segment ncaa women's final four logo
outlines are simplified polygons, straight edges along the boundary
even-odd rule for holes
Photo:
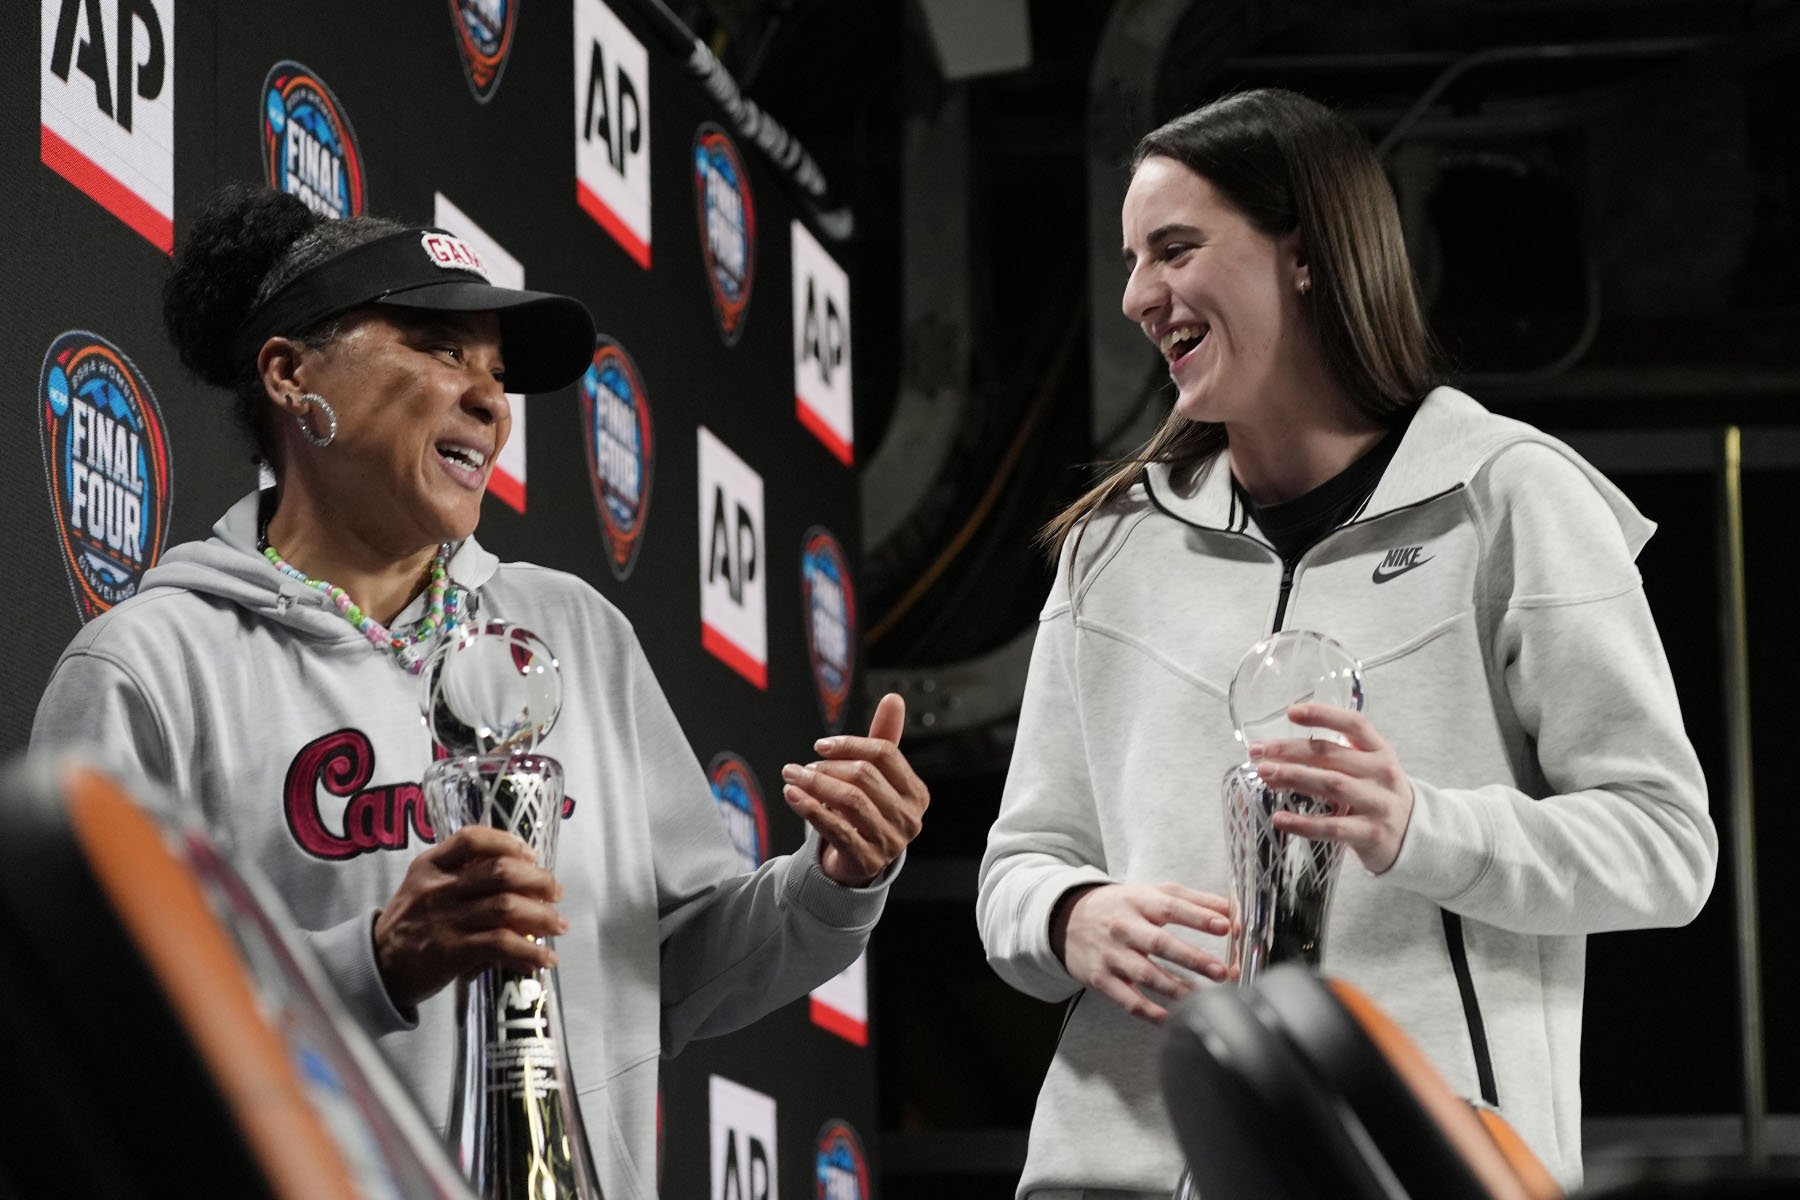
[[[831,1120],[821,1130],[818,1138],[815,1162],[815,1200],[873,1200],[866,1156],[853,1129],[843,1120]]]
[[[322,80],[298,62],[280,61],[270,70],[263,85],[261,123],[265,168],[270,186],[299,198],[313,211],[330,219],[360,215],[365,206],[364,173],[354,133],[342,105]]]
[[[518,0],[450,0],[457,39],[470,89],[478,103],[487,103],[497,88],[511,50],[519,7]]]
[[[825,724],[832,734],[843,728],[853,672],[856,634],[854,594],[843,551],[831,533],[821,527],[812,527],[803,536],[802,581],[809,656]]]
[[[743,164],[728,136],[716,126],[708,123],[699,127],[694,146],[694,181],[702,251],[713,303],[721,334],[727,345],[734,345],[739,338],[750,297],[755,253],[755,223],[753,202]]]
[[[753,871],[769,858],[770,846],[768,820],[761,791],[747,762],[732,752],[721,752],[709,763],[708,776],[723,823],[745,871]]]
[[[92,333],[78,330],[59,334],[45,355],[38,393],[41,441],[49,492],[71,587],[84,622],[135,594],[144,571],[155,564],[166,542],[171,492],[169,449],[159,408],[144,377],[118,347]]]
[[[600,334],[590,366],[578,383],[590,479],[613,574],[622,582],[630,575],[641,545],[647,515],[654,461],[651,422],[645,389],[637,369],[623,347],[610,338]]]

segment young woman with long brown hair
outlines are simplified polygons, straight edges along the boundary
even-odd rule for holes
[[[1020,1197],[1169,1196],[1182,1167],[1157,1086],[1155,1023],[1192,988],[1224,979],[1227,866],[1219,780],[1239,760],[1225,692],[1243,652],[1276,628],[1310,628],[1338,640],[1364,663],[1368,713],[1299,705],[1291,716],[1344,739],[1273,741],[1248,748],[1266,781],[1328,801],[1330,816],[1279,818],[1285,830],[1349,849],[1335,895],[1323,968],[1365,990],[1400,1023],[1459,1091],[1497,1106],[1566,1185],[1580,1179],[1579,1042],[1585,934],[1689,921],[1709,894],[1717,852],[1703,782],[1633,559],[1653,528],[1616,488],[1563,444],[1438,385],[1391,192],[1370,147],[1346,121],[1312,100],[1274,89],[1235,94],[1163,125],[1140,142],[1123,208],[1124,312],[1162,352],[1178,396],[1160,432],[1050,525],[1060,565],[1040,626],[1011,769],[981,871],[978,919],[991,963],[1013,986],[1049,1001],[1075,997],[1037,1106]]]

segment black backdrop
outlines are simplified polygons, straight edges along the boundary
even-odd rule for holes
[[[524,267],[527,286],[578,295],[637,368],[653,430],[650,489],[635,558],[623,580],[609,564],[577,387],[527,402],[525,511],[488,496],[480,537],[503,557],[534,561],[582,575],[630,616],[702,763],[733,751],[760,785],[773,852],[796,847],[803,831],[779,799],[781,764],[811,758],[810,742],[828,730],[810,654],[801,547],[815,525],[835,533],[847,562],[858,561],[856,491],[850,467],[797,419],[790,223],[797,212],[772,168],[655,40],[630,0],[613,0],[611,10],[646,48],[651,251],[647,270],[576,201],[577,18],[601,0],[527,0],[474,6],[515,20],[498,84],[481,100],[459,49],[456,4],[318,0],[303,5],[187,0],[9,0],[0,13],[0,257],[0,391],[6,398],[0,462],[5,518],[0,530],[15,622],[0,654],[0,752],[24,747],[38,691],[81,620],[47,483],[54,459],[44,448],[46,352],[65,331],[88,330],[125,352],[154,396],[169,443],[168,544],[199,537],[257,479],[247,446],[228,421],[225,398],[187,377],[159,328],[159,289],[169,258],[116,196],[106,205],[45,163],[44,113],[50,93],[84,102],[96,62],[117,93],[120,13],[131,26],[133,136],[142,141],[172,99],[172,226],[178,233],[204,194],[226,179],[264,179],[261,131],[264,80],[279,61],[302,63],[327,84],[352,126],[370,212],[428,224],[441,194]],[[663,1069],[664,1194],[760,1197],[748,1169],[737,1192],[712,1169],[722,1145],[708,1102],[715,1074],[775,1100],[777,1177],[767,1195],[814,1195],[822,1140],[851,1166],[837,1122],[873,1127],[872,1051],[803,999],[741,1034],[697,1045]],[[761,579],[766,588],[766,687],[759,687],[701,644],[702,502],[696,482],[698,428],[704,427],[762,477]],[[709,285],[694,167],[697,132],[712,122],[734,140],[753,206],[753,248],[748,303],[728,339]],[[55,24],[75,21],[70,91],[52,77]],[[747,1164],[754,1129],[738,1127],[737,1156]],[[169,29],[159,81],[151,43]],[[107,50],[88,55],[97,19]],[[867,719],[853,699],[848,725]]]

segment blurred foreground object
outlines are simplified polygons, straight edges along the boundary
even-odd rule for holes
[[[1214,986],[1197,992],[1172,1013],[1162,1059],[1163,1089],[1171,1117],[1200,1196],[1255,1196],[1270,1200],[1563,1200],[1559,1186],[1500,1115],[1457,1097],[1412,1041],[1360,991],[1342,980],[1321,978],[1295,963],[1271,967],[1249,990]],[[1685,1171],[1578,1194],[1586,1200],[1800,1197],[1800,1177],[1732,1166]]]
[[[469,1197],[437,1139],[371,1043],[351,1021],[268,885],[231,867],[205,834],[149,815],[157,797],[80,762],[26,758],[0,770],[0,1019],[14,1031],[8,1086],[0,1090],[0,1194],[127,1197],[173,1195],[287,1198]]]
[[[1475,1109],[1453,1093],[1411,1041],[1360,992],[1341,980],[1324,981],[1302,967],[1289,964],[1269,968],[1252,989],[1209,988],[1197,993],[1173,1015],[1163,1057],[1163,1080],[1169,1110],[1201,1195],[1255,1195],[1273,1200],[1334,1197],[1345,1200],[1456,1197],[1502,1200],[1560,1200],[1562,1190],[1496,1112]]]

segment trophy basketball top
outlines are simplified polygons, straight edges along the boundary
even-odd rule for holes
[[[549,733],[561,710],[561,687],[557,661],[546,644],[532,632],[506,621],[491,621],[463,626],[443,642],[421,671],[421,711],[435,741],[453,756],[502,756],[531,753]]]
[[[1282,630],[1254,644],[1241,660],[1228,690],[1228,706],[1238,741],[1247,747],[1251,742],[1274,739],[1327,737],[1335,740],[1337,735],[1294,724],[1286,714],[1293,704],[1313,702],[1360,711],[1365,707],[1361,664],[1338,641],[1309,630]]]

